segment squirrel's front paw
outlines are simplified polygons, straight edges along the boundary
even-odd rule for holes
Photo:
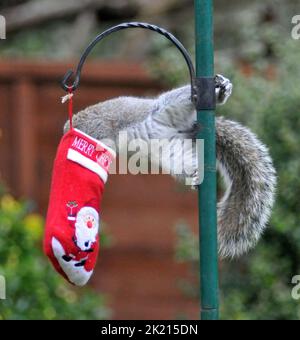
[[[232,94],[233,86],[230,80],[219,74],[215,76],[216,93],[217,103],[220,104],[225,104],[231,95]]]

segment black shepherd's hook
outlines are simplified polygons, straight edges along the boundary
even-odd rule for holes
[[[62,81],[62,86],[64,90],[70,92],[70,91],[74,92],[79,86],[82,68],[84,64],[86,59],[96,44],[112,33],[129,28],[142,28],[151,30],[156,32],[164,36],[169,40],[179,49],[185,60],[189,69],[190,76],[191,80],[191,98],[194,103],[197,101],[197,89],[195,83],[196,76],[195,75],[195,71],[190,55],[180,41],[174,36],[166,30],[154,25],[146,23],[134,22],[124,23],[113,27],[105,31],[96,37],[85,50],[81,58],[76,70],[75,77],[73,70],[69,70],[65,75]],[[74,80],[73,84],[69,84],[72,77]]]

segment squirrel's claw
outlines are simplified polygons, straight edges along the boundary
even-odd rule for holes
[[[215,77],[216,93],[217,103],[221,105],[225,104],[231,95],[232,94],[233,86],[230,80],[219,74],[218,73]]]

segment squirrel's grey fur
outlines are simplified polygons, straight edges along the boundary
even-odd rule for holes
[[[241,255],[249,250],[257,243],[267,224],[274,201],[276,182],[276,173],[267,149],[249,129],[235,122],[219,117],[216,120],[217,160],[218,166],[227,186],[227,191],[223,198],[218,204],[218,219],[219,251],[221,257],[235,257]],[[118,148],[123,147],[118,145],[118,133],[126,130],[129,140],[138,138],[148,142],[152,139],[163,139],[167,138],[171,141],[177,139],[191,138],[195,140],[199,127],[195,124],[196,118],[195,108],[190,99],[191,95],[190,85],[166,93],[155,99],[147,99],[127,97],[116,98],[87,108],[74,116],[73,121],[73,126],[99,140],[104,140],[107,145],[111,139]],[[216,95],[218,104],[224,104],[232,93],[232,85],[228,79],[218,75],[216,79]],[[196,184],[198,179],[198,165],[194,153],[190,166],[193,170],[193,177]],[[186,175],[176,175],[174,169],[169,169],[171,174],[182,182]],[[69,123],[65,124],[65,131],[69,130]],[[173,155],[176,165],[176,154]],[[159,164],[164,168],[164,164]]]

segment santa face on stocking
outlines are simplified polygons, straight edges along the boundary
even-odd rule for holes
[[[75,236],[74,241],[78,248],[85,252],[89,252],[92,246],[96,241],[96,237],[98,233],[99,223],[99,217],[98,213],[94,208],[90,207],[84,207],[78,212],[76,221],[75,226]]]

